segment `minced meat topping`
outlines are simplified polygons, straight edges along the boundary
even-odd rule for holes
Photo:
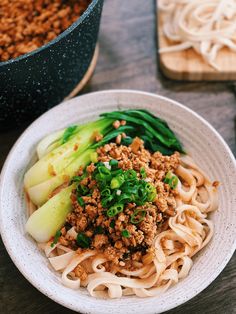
[[[104,254],[111,263],[107,265],[107,269],[118,264],[129,269],[141,262],[150,263],[154,257],[153,242],[156,235],[168,227],[168,218],[175,215],[177,189],[167,183],[166,177],[178,167],[180,160],[178,151],[170,156],[164,156],[159,152],[151,153],[145,149],[141,139],[135,138],[129,147],[115,143],[107,144],[97,149],[98,162],[92,163],[84,169],[80,169],[74,179],[77,184],[71,195],[73,210],[67,217],[65,226],[61,230],[60,243],[75,250],[95,249]],[[76,239],[69,231],[72,227],[77,235]]]

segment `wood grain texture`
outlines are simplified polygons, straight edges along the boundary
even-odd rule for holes
[[[184,51],[166,53],[160,54],[160,66],[163,73],[169,78],[176,80],[201,81],[201,80],[212,81],[219,81],[236,80],[236,52],[231,51],[227,48],[223,48],[217,55],[215,62],[221,68],[220,72],[216,70],[205,62],[202,57],[198,54],[192,48]],[[167,47],[174,44],[167,40],[163,32],[163,17],[161,13],[157,10],[157,31],[159,46],[159,48]]]
[[[145,6],[143,0],[131,0],[123,2],[122,0],[106,0],[105,2],[100,33],[100,54],[94,75],[82,93],[93,91],[117,88],[123,88],[138,89],[153,92],[177,100],[198,113],[211,123],[224,138],[234,153],[236,153],[235,132],[236,100],[234,94],[234,86],[228,82],[221,83],[183,82],[177,82],[166,79],[159,71],[157,64],[156,44],[155,1],[145,1]],[[1,241],[0,244],[0,314],[12,314],[17,313],[22,314],[40,314],[44,313],[55,314],[68,314],[73,312],[55,303],[43,295],[30,285],[13,264]],[[167,313],[172,314],[184,314],[188,313],[199,314],[236,314],[236,254],[234,256],[219,277],[206,289],[200,294],[185,304]],[[0,168],[14,142],[26,126],[0,134]]]

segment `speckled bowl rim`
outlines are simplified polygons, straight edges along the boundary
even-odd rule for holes
[[[10,59],[6,61],[0,62],[0,68],[11,64],[28,58],[29,57],[33,56],[50,47],[65,37],[70,33],[85,20],[85,19],[93,10],[95,6],[99,0],[92,0],[92,1],[82,15],[73,23],[65,30],[61,33],[55,38],[47,43],[32,51],[19,56],[20,57]]]
[[[127,93],[133,95],[147,96],[168,102],[178,107],[194,116],[202,122],[217,138],[225,148],[235,170],[236,170],[236,161],[232,152],[222,137],[207,121],[194,111],[175,101],[166,97],[151,93],[142,91],[125,89],[119,90],[108,90],[95,92],[76,97],[79,98],[85,97],[85,99],[91,95],[98,95],[119,94]],[[69,301],[59,298],[54,290],[53,294],[46,286],[40,287],[37,282],[30,277],[30,272],[25,271],[23,264],[17,256],[8,249],[10,245],[10,240],[7,235],[8,234],[2,232],[2,217],[3,213],[0,206],[0,230],[3,242],[7,251],[15,265],[25,278],[36,288],[42,293],[59,304],[74,311],[79,310],[71,306]],[[214,274],[204,282],[200,289],[186,292],[187,296],[183,299],[176,300],[174,304],[166,304],[164,310],[160,311],[153,310],[153,313],[162,313],[163,311],[167,311],[176,307],[188,301],[197,295],[210,285],[223,270],[232,256],[236,248],[236,238],[228,250],[223,263],[214,270]],[[6,175],[8,165],[15,150],[18,144],[25,135],[30,131],[32,126],[39,123],[48,113],[53,111],[57,112],[68,105],[66,104],[72,101],[76,98],[73,98],[54,107],[42,115],[31,124],[21,135],[12,148],[4,164],[0,178],[0,205],[2,199],[2,183],[3,179]],[[94,310],[90,313],[96,313]]]

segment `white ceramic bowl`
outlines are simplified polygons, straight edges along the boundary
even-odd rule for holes
[[[195,296],[209,285],[219,274],[223,269],[235,250],[236,244],[236,167],[235,160],[230,150],[222,138],[208,123],[195,113],[175,101],[149,93],[124,90],[111,90],[84,95],[66,102],[50,110],[34,122],[21,136],[12,149],[5,163],[1,176],[0,202],[1,206],[0,213],[0,222],[1,234],[6,248],[14,263],[24,276],[40,291],[55,301],[71,309],[84,313],[90,313],[103,314],[107,313],[136,314],[159,313],[177,306]],[[221,184],[219,190],[220,204],[219,209],[211,215],[215,225],[214,237],[208,246],[199,253],[194,259],[194,265],[188,277],[181,281],[159,297],[142,299],[135,297],[126,297],[116,300],[104,300],[92,298],[85,289],[75,291],[65,287],[60,283],[60,278],[49,266],[48,260],[40,252],[35,243],[25,232],[26,212],[23,191],[23,176],[28,166],[35,156],[35,148],[40,139],[51,132],[65,127],[76,122],[85,122],[97,118],[100,113],[125,108],[145,108],[166,120],[182,141],[187,151],[191,153],[194,159],[206,172],[212,180],[219,180]]]

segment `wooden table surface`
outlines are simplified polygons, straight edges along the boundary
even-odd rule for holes
[[[90,82],[82,92],[85,93],[98,90],[124,88],[148,91],[169,97],[178,101],[197,112],[213,125],[226,141],[234,153],[236,153],[235,132],[236,100],[232,83],[207,83],[203,82],[197,83],[175,82],[164,78],[159,71],[156,50],[155,7],[155,1],[131,0],[127,1],[117,0],[105,0],[99,39],[100,53],[96,70]],[[4,314],[13,313],[32,313],[36,314],[47,313],[68,314],[73,312],[55,303],[43,295],[27,282],[12,262],[6,251],[2,242],[0,242],[0,313]],[[236,313],[236,254],[234,256],[221,274],[210,286],[197,296],[185,304],[169,312],[169,314],[196,313],[220,314],[224,313],[228,314]],[[25,127],[23,127],[0,134],[0,169],[11,147]]]

